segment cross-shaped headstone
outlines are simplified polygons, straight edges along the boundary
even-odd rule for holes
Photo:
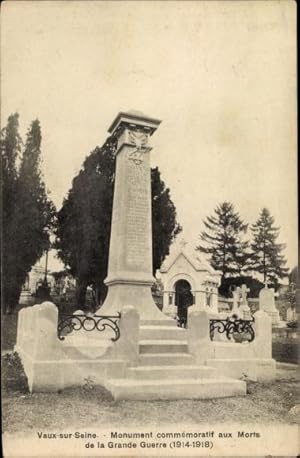
[[[241,304],[247,304],[247,293],[251,291],[250,290],[244,283],[241,288],[241,295],[242,297]]]

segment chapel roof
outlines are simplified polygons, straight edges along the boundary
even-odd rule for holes
[[[215,281],[214,277],[221,276],[219,272],[213,269],[213,268],[205,258],[197,251],[193,247],[183,240],[173,244],[171,248],[170,253],[166,258],[162,264],[160,270],[161,273],[165,273],[169,271],[172,266],[181,255],[184,256],[196,271],[203,271],[208,273],[211,277]]]

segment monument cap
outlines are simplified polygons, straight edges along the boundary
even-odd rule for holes
[[[136,110],[131,110],[127,112],[119,112],[114,120],[108,130],[109,133],[112,134],[122,125],[132,125],[137,127],[141,127],[148,130],[151,136],[153,134],[160,124],[161,120],[149,117],[141,112]]]

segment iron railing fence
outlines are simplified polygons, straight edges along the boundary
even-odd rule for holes
[[[111,340],[115,342],[120,338],[120,329],[118,323],[121,317],[120,312],[116,315],[108,316],[100,315],[70,314],[60,314],[58,324],[57,333],[59,340],[64,340],[66,336],[70,333],[74,331],[78,331],[83,330],[88,332],[95,331],[104,331],[108,328],[113,331],[114,335]]]

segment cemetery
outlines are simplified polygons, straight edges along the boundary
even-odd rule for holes
[[[1,243],[1,356],[3,456],[7,457],[128,456],[296,456],[300,421],[299,360],[299,283],[297,217],[295,31],[295,8],[293,2],[163,1],[21,2],[7,1],[2,9],[2,124],[0,133],[2,222]]]
[[[163,287],[163,310],[157,307],[151,295],[151,286],[155,280],[152,273],[152,261],[150,165],[151,137],[162,122],[135,111],[117,114],[108,131],[118,142],[116,156],[116,171],[107,278],[105,282],[109,290],[104,303],[95,314],[86,314],[81,309],[72,314],[60,315],[55,304],[49,301],[19,310],[16,349],[20,357],[28,382],[30,392],[60,392],[65,389],[83,386],[87,378],[94,385],[105,387],[115,400],[161,400],[204,399],[247,396],[247,381],[269,382],[275,379],[276,364],[272,356],[272,328],[280,323],[279,314],[275,306],[274,290],[267,285],[260,291],[258,310],[252,315],[248,304],[246,284],[235,290],[231,310],[220,312],[218,308],[218,287],[220,283],[220,274],[198,256],[189,252],[184,242],[162,264],[160,274]]]

